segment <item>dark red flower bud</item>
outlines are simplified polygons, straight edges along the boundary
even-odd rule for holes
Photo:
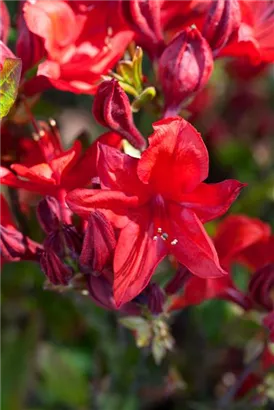
[[[37,208],[37,216],[40,224],[43,229],[46,233],[49,233],[56,230],[60,227],[60,222],[61,218],[60,213],[60,207],[58,202],[55,198],[50,196],[47,196],[39,202]]]
[[[265,317],[263,321],[264,325],[268,328],[270,335],[269,333],[269,338],[271,343],[274,343],[274,311],[272,311]]]
[[[72,269],[63,263],[59,257],[58,257],[54,251],[48,249],[42,252],[40,259],[41,268],[44,273],[48,278],[51,283],[55,285],[67,285],[72,276]]]
[[[152,314],[159,314],[163,312],[163,307],[165,300],[165,296],[163,290],[156,283],[152,283],[147,286],[147,287],[144,292],[146,294],[148,303],[148,307]]]
[[[116,244],[115,234],[112,226],[105,216],[99,211],[91,212],[88,223],[84,239],[82,250],[79,261],[81,267],[84,273],[101,272],[105,268],[107,261],[108,263],[113,255]]]
[[[208,15],[203,28],[202,33],[214,51],[218,50],[225,46],[231,36],[232,33],[239,28],[241,21],[241,14],[238,0],[212,0]]]
[[[20,232],[15,229],[1,226],[0,236],[1,244],[1,255],[5,261],[14,261],[20,259],[23,254],[25,253],[27,246],[24,236]]]
[[[249,294],[254,303],[267,310],[273,310],[274,308],[273,291],[274,293],[274,264],[269,264],[260,269],[254,273],[250,281],[249,286]]]
[[[104,276],[105,275],[101,275],[99,276],[89,276],[88,279],[88,287],[90,295],[96,304],[106,309],[115,310],[117,309],[116,306],[113,295],[112,285],[111,284]]]
[[[182,103],[205,86],[209,79],[213,68],[213,61],[212,52],[207,42],[198,29],[192,27],[188,27],[177,35],[168,45],[162,55],[159,61],[159,76],[165,99],[165,117],[172,116],[178,112]]]
[[[139,149],[145,148],[145,140],[134,125],[130,103],[126,94],[119,84],[117,80],[113,79],[102,82],[98,89],[94,99],[93,108],[93,114],[96,120],[102,125],[118,133],[124,138],[128,140],[133,146]]]
[[[139,41],[140,38],[141,45],[153,55],[160,53],[161,49],[164,44],[163,34],[161,24],[161,7],[164,0],[129,0],[131,1],[124,0],[120,0],[121,9],[124,19],[127,23],[136,33]]]
[[[63,224],[57,230],[50,232],[44,242],[44,248],[52,250],[61,258],[68,256],[72,257],[74,259],[78,259],[81,252],[82,246],[82,238],[80,234],[76,230],[73,226],[69,225]]]
[[[140,309],[135,303],[131,302],[127,303],[123,305],[118,309],[114,300],[113,293],[112,280],[108,280],[114,275],[109,271],[105,271],[103,275],[97,276],[91,275],[87,276],[87,286],[91,297],[95,304],[106,309],[111,310],[119,310],[124,313],[132,315],[140,315]]]
[[[183,288],[183,287],[191,276],[191,272],[185,267],[183,265],[179,265],[179,266],[173,278],[169,281],[165,287],[165,290],[166,294],[171,295],[175,294]]]

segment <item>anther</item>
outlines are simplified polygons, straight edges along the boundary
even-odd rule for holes
[[[179,240],[175,239],[171,241],[171,245],[175,245],[179,242],[177,241]]]
[[[158,233],[162,233],[162,228],[158,228],[157,231]]]
[[[32,137],[34,141],[39,141],[40,137],[38,133],[32,133]]]
[[[167,240],[168,238],[168,234],[167,233],[163,233],[161,236],[161,237],[163,240]]]

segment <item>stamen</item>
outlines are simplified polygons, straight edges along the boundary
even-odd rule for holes
[[[173,246],[177,244],[179,242],[177,241],[179,240],[175,239],[171,241],[171,245],[173,245]]]
[[[162,233],[162,228],[158,228],[157,231],[158,233]]]
[[[154,237],[153,235],[153,240],[156,241],[158,237],[156,234]]]
[[[163,233],[161,236],[161,237],[164,241],[168,239],[168,234],[167,233]]]

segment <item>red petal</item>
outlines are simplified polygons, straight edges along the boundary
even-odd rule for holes
[[[144,196],[147,191],[147,187],[141,182],[137,175],[137,167],[139,160],[123,153],[116,149],[99,143],[98,146],[98,174],[100,178],[102,186],[114,190],[120,190],[130,195]]]
[[[199,304],[206,300],[211,299],[223,293],[231,284],[231,280],[229,275],[220,278],[208,279],[203,279],[198,277],[192,276],[187,282],[185,286],[183,295],[179,296],[175,298],[172,304],[170,309],[173,310],[179,309],[190,305],[194,305]]]
[[[31,182],[35,182],[41,184],[51,184],[49,185],[56,184],[55,178],[54,180],[53,176],[53,172],[49,165],[45,163],[40,163],[42,164],[39,164],[29,168],[23,165],[19,164],[13,164],[11,167],[20,177],[28,179]]]
[[[274,262],[274,236],[270,236],[267,240],[263,240],[252,245],[242,251],[238,254],[238,258],[242,263],[246,263],[249,266],[254,269],[258,269],[266,265]]]
[[[15,171],[19,170],[19,176],[21,170],[24,174],[24,179],[30,172],[32,180],[26,180],[20,179],[10,171],[4,167],[0,167],[0,178],[1,184],[9,186],[15,188],[23,188],[29,191],[35,192],[39,193],[43,195],[46,194],[53,195],[55,191],[56,186],[53,185],[54,181],[50,179],[50,180],[43,179],[36,176],[28,168],[18,164],[13,164],[12,167]]]
[[[216,250],[211,240],[207,234],[202,224],[193,211],[173,204],[169,204],[169,213],[171,220],[171,228],[174,238],[170,238],[171,244],[174,239],[178,242],[172,246],[170,246],[170,252],[177,258],[180,263],[188,268],[193,274],[203,278],[210,278],[219,277],[227,273],[221,268]]]
[[[82,22],[77,20],[76,16],[68,4],[61,0],[49,1],[37,0],[35,4],[25,3],[24,8],[24,16],[29,30],[41,37],[45,39],[45,46],[48,52],[54,56],[58,54],[60,47],[65,47],[76,40],[82,27],[78,24]]]
[[[226,180],[219,183],[213,184],[207,184],[203,183],[199,185],[192,193],[181,196],[181,201],[184,206],[192,209],[203,223],[209,221],[222,215],[226,212],[234,201],[235,201],[241,190],[246,185],[234,180]]]
[[[15,225],[13,219],[8,203],[5,198],[3,194],[0,195],[1,211],[1,225],[5,227],[15,227]]]
[[[10,26],[10,19],[9,12],[5,3],[3,0],[1,0],[0,5],[0,41],[2,41],[5,43],[7,42]]]
[[[121,232],[119,238],[114,257],[114,296],[117,307],[131,300],[135,297],[146,287],[150,280],[153,273],[157,266],[166,254],[166,248],[163,241],[154,241],[152,238],[154,233],[149,231],[149,216],[146,210],[143,211],[139,221],[130,221]]]
[[[220,259],[223,266],[228,266],[230,262],[237,259],[239,254],[248,249],[252,245],[256,246],[259,242],[263,242],[263,247],[265,247],[265,242],[269,238],[271,231],[269,226],[258,219],[249,217],[242,215],[232,215],[225,218],[225,220],[220,224],[214,241]],[[253,252],[254,257],[257,261],[259,264],[261,260],[261,255],[255,255],[256,249]]]
[[[134,196],[128,196],[119,191],[98,190],[86,189],[77,189],[70,192],[66,197],[66,201],[71,210],[83,218],[88,219],[92,210],[99,209],[106,215],[108,219],[118,227],[124,226],[128,221],[127,215],[130,209],[135,209],[139,206],[138,197]]]
[[[63,153],[56,157],[51,161],[50,162],[50,166],[51,168],[54,172],[55,176],[59,183],[60,184],[65,184],[65,181],[66,175],[70,170],[77,162],[80,156],[81,152],[81,145],[80,141],[76,141],[71,149]]]
[[[155,131],[149,139],[150,145],[148,149],[144,151],[138,165],[137,173],[140,179],[145,183],[151,184],[153,190],[167,198],[177,200],[184,191],[186,193],[191,191],[202,181],[208,176],[208,152],[200,135],[193,126],[180,117],[175,117],[160,121],[154,124]]]
[[[92,178],[98,176],[97,168],[96,164],[97,152],[98,143],[102,142],[103,143],[115,147],[120,147],[121,143],[121,137],[115,133],[109,132],[102,135],[89,146],[82,156],[75,165],[75,166],[71,168],[66,176],[66,183],[65,181],[66,189],[69,191],[76,188],[83,187],[90,183]]]

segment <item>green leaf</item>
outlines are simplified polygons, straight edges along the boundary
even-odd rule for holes
[[[7,115],[10,110],[16,99],[20,80],[21,73],[22,63],[21,59],[15,58],[6,58],[3,65],[3,68],[0,74],[0,94],[1,98],[0,105],[0,119]]]

